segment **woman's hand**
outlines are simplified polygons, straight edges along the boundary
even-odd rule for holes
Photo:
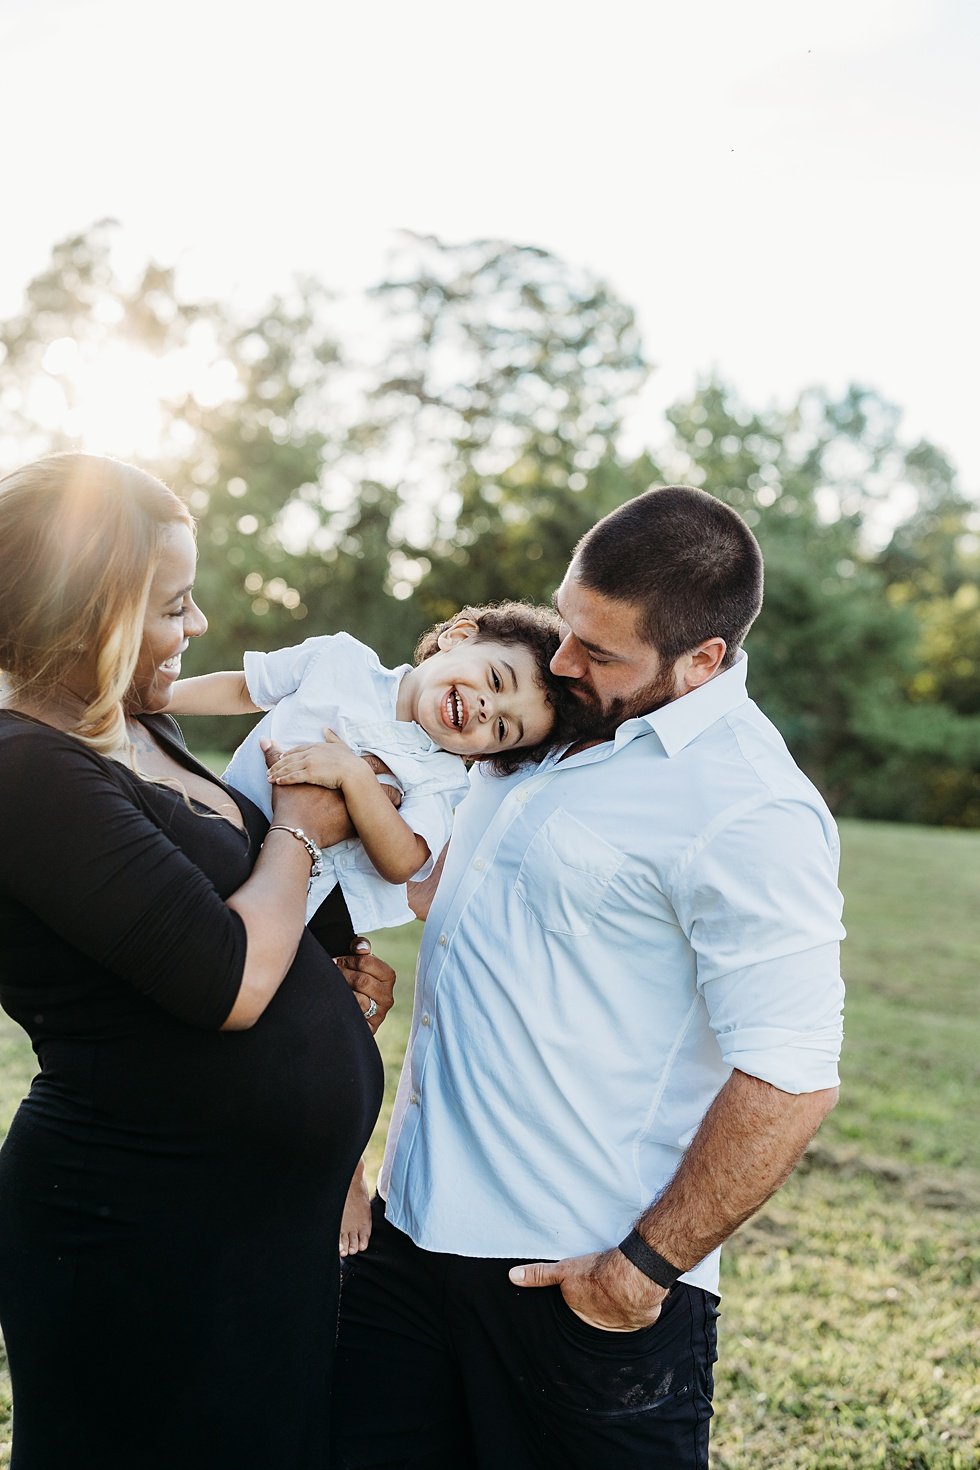
[[[393,990],[396,978],[395,971],[385,962],[371,952],[370,941],[359,935],[352,943],[354,953],[336,958],[335,962],[353,991],[373,1033],[378,1029],[393,1004]]]
[[[305,785],[272,787],[273,820],[276,824],[301,828],[319,848],[326,848],[357,835],[350,818],[342,793],[321,786]]]
[[[310,783],[341,791],[346,782],[370,779],[368,768],[357,754],[327,726],[323,731],[323,742],[294,748],[280,755],[268,768],[268,780],[274,785]]]
[[[321,786],[306,784],[296,786],[272,784],[272,801],[275,820],[286,825],[302,827],[320,847],[325,848],[357,836],[341,791]],[[294,752],[285,753],[270,741],[261,742],[267,765],[270,769]],[[376,756],[368,754],[357,758],[364,763],[377,775],[391,775],[389,768]],[[385,794],[396,808],[401,805],[402,794],[399,788],[383,783]]]

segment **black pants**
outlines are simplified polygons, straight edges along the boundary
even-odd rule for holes
[[[558,1288],[516,1288],[506,1277],[512,1261],[472,1259],[423,1251],[385,1220],[382,1201],[374,1199],[374,1230],[368,1250],[351,1258],[343,1289],[333,1396],[334,1470],[461,1470],[465,1465],[497,1470],[706,1470],[716,1342],[717,1297],[680,1282],[667,1298],[654,1326],[631,1333],[607,1333],[584,1324],[566,1305]]]

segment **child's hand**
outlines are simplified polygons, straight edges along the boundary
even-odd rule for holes
[[[268,769],[268,780],[273,784],[315,784],[329,789],[342,790],[346,781],[363,780],[368,769],[358,755],[326,726],[324,732],[324,743],[298,747],[279,756]]]

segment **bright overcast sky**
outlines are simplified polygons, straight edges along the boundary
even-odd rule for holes
[[[932,436],[959,464],[966,488],[980,495],[977,418],[980,9],[975,0],[742,0],[501,0],[480,8],[453,0],[263,0],[172,0],[156,6],[125,0],[0,0],[0,135],[3,139],[0,312],[11,312],[54,241],[106,215],[120,219],[133,254],[181,264],[186,289],[257,301],[301,268],[340,289],[357,288],[380,272],[392,232],[401,226],[455,240],[491,235],[542,245],[602,273],[637,310],[656,373],[632,430],[639,439],[657,440],[663,407],[715,367],[753,404],[787,400],[805,384],[869,383],[904,408],[906,433]]]

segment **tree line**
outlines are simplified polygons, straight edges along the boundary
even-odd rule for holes
[[[319,280],[303,279],[253,313],[181,293],[173,268],[150,263],[128,280],[115,265],[112,224],[103,222],[54,246],[49,264],[26,287],[22,309],[0,326],[0,461],[5,469],[48,450],[78,447],[85,434],[84,374],[113,359],[161,368],[153,443],[131,456],[169,481],[188,501],[200,525],[200,600],[212,620],[208,638],[187,658],[188,671],[238,666],[245,647],[270,648],[345,627],[393,663],[408,660],[420,630],[467,604],[512,596],[549,600],[578,537],[601,515],[655,482],[694,483],[735,507],[752,525],[767,559],[766,605],[748,640],[751,690],[839,815],[980,827],[980,517],[947,458],[932,443],[903,439],[899,412],[868,388],[853,386],[839,398],[813,387],[788,407],[751,408],[728,383],[710,378],[669,410],[648,451],[632,456],[622,451],[622,418],[650,369],[632,310],[600,278],[541,249],[493,239],[450,245],[432,237],[400,236],[385,278],[355,302],[334,297]],[[224,721],[195,732],[197,743],[229,744],[238,732]],[[122,427],[130,400],[121,388],[116,413]]]

